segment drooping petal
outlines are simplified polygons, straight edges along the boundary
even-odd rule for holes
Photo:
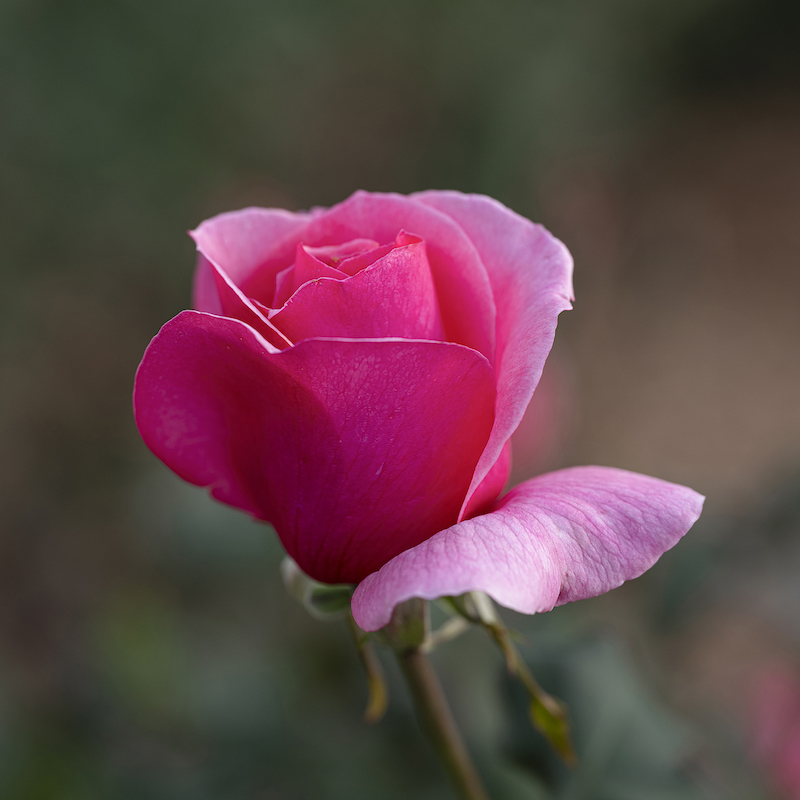
[[[379,338],[389,337],[442,340],[444,332],[424,242],[415,240],[404,246],[395,247],[367,268],[344,280],[324,278],[305,283],[296,291],[283,308],[271,317],[271,322],[293,341],[316,337]]]
[[[292,263],[295,249],[312,215],[305,212],[294,213],[279,209],[246,208],[242,210],[221,214],[205,221],[190,233],[197,246],[199,256],[194,279],[193,304],[196,310],[219,314],[221,310],[209,261],[221,267],[235,284],[249,297],[254,297],[266,305],[270,305],[273,299],[275,274]]]
[[[460,504],[492,425],[495,389],[493,371],[485,358],[471,349],[447,343],[398,340],[309,340],[275,353],[253,329],[239,321],[196,312],[184,312],[164,326],[149,347],[137,374],[134,396],[136,420],[144,440],[157,456],[188,482],[210,487],[213,497],[272,522],[289,553],[307,574],[324,582],[357,582],[388,560],[456,521]]]
[[[691,489],[639,474],[603,467],[578,467],[546,474],[530,480],[510,492],[493,512],[460,523],[437,534],[416,547],[399,555],[359,585],[353,599],[353,614],[364,631],[376,630],[388,623],[394,606],[412,597],[431,599],[480,589],[502,605],[524,613],[544,612],[564,603],[598,595],[642,574],[686,533],[701,513],[703,498]]]
[[[504,445],[518,425],[533,394],[554,339],[557,318],[560,312],[571,308],[572,290],[572,260],[566,248],[543,228],[516,214],[495,200],[484,196],[433,191],[413,195],[414,199],[447,215],[467,231],[487,270],[497,310],[496,368],[498,379],[497,407],[493,431],[476,471],[461,517],[468,517],[478,509],[469,500],[498,458]]]
[[[468,346],[483,354],[494,364],[495,336],[495,307],[486,270],[470,238],[450,217],[431,206],[400,195],[357,192],[341,204],[315,214],[304,233],[303,240],[307,245],[340,243],[359,237],[368,237],[385,244],[394,241],[399,231],[405,230],[426,241],[428,257],[437,292],[447,340]]]

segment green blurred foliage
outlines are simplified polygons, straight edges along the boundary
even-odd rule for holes
[[[538,188],[552,163],[576,153],[620,160],[688,98],[714,97],[744,86],[797,86],[799,6],[787,0],[527,0],[289,1],[131,0],[5,0],[0,6],[0,235],[2,246],[0,438],[0,795],[18,800],[396,798],[443,798],[449,791],[415,724],[397,671],[387,662],[392,704],[387,718],[375,729],[364,726],[365,683],[345,626],[314,621],[285,593],[277,571],[282,552],[270,530],[215,504],[159,467],[139,440],[129,411],[132,376],[148,340],[165,320],[188,304],[194,250],[183,232],[211,214],[249,204],[303,207],[335,203],[357,188],[405,192],[434,187],[486,192],[528,215],[546,219]],[[696,797],[704,783],[686,769],[701,735],[666,709],[667,681],[595,632],[583,605],[518,625],[532,640],[525,652],[543,684],[570,703],[584,767],[573,775],[556,766],[533,730],[488,641],[476,631],[434,656],[495,797],[628,798]],[[629,596],[651,652],[691,618],[692,609],[753,557],[747,547],[723,555],[712,533],[691,549],[681,549]],[[766,500],[783,530],[798,531],[788,504]],[[714,523],[754,542],[751,520]],[[742,797],[760,794],[742,779]]]
[[[510,692],[508,711],[515,723],[511,746],[517,759],[550,784],[555,797],[584,798],[595,800],[618,798],[697,798],[705,796],[686,773],[688,758],[696,746],[685,727],[661,708],[640,685],[618,646],[598,638],[572,636],[558,645],[530,647],[532,668],[571,708],[577,749],[581,754],[580,770],[571,772],[543,746],[538,738],[529,734],[518,711],[522,704],[517,692]]]

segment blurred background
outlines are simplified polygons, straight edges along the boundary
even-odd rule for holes
[[[273,533],[180,483],[145,449],[132,422],[130,395],[138,359],[162,323],[188,305],[194,246],[184,232],[212,214],[248,205],[300,208],[337,203],[358,188],[404,192],[439,187],[486,193],[547,226],[574,252],[577,304],[562,320],[544,383],[518,436],[515,481],[558,466],[599,462],[691,485],[708,496],[705,514],[688,537],[646,576],[607,595],[529,619],[507,614],[541,683],[570,703],[582,767],[573,774],[560,767],[525,718],[524,700],[485,637],[476,631],[436,652],[434,659],[494,797],[611,800],[800,797],[800,46],[800,5],[793,0],[443,0],[228,0],[1,0],[0,5],[0,527],[0,796],[23,800],[172,799],[443,798],[452,796],[415,723],[403,687],[387,659],[393,705],[376,728],[364,725],[365,683],[344,624],[315,622],[285,593],[277,571],[282,553]]]

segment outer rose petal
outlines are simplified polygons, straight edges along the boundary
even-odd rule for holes
[[[519,424],[536,387],[553,342],[559,313],[572,307],[572,259],[565,246],[543,228],[518,215],[489,197],[452,192],[431,191],[412,196],[418,201],[448,215],[463,228],[475,246],[488,272],[497,311],[496,371],[498,378],[497,406],[493,431],[476,470],[462,513],[462,518],[475,513],[479,508],[469,501],[498,458],[504,445]]]
[[[274,282],[276,273],[293,262],[296,246],[312,215],[305,212],[294,213],[279,209],[248,208],[238,211],[224,213],[207,220],[190,233],[200,254],[194,278],[193,305],[198,310],[221,315],[222,309],[208,261],[212,261],[222,268],[235,284],[249,296],[255,297],[267,306],[271,303],[274,292]],[[258,272],[259,284],[267,285],[266,303],[260,287],[246,284]]]
[[[603,467],[578,467],[546,474],[525,482],[509,493],[494,512],[459,523],[437,534],[416,547],[399,555],[357,586],[352,605],[356,622],[366,631],[376,630],[388,623],[394,606],[412,597],[431,599],[480,589],[502,605],[523,613],[547,612],[556,605],[601,594],[643,573],[687,532],[700,514],[703,498],[691,489],[639,474]]]
[[[134,392],[135,417],[144,441],[170,468],[191,483],[212,487],[212,496],[273,523],[287,551],[309,575],[324,582],[357,582],[389,560],[454,522],[475,465],[491,430],[495,389],[493,372],[485,358],[471,349],[447,343],[400,340],[307,340],[277,353],[251,328],[240,321],[187,310],[166,324],[148,348],[138,372]]]

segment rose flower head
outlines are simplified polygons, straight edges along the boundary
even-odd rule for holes
[[[562,470],[528,480],[498,500],[510,470],[510,439],[533,394],[552,345],[559,313],[572,307],[572,261],[564,245],[543,229],[488,197],[431,191],[409,196],[359,192],[335,207],[298,213],[255,207],[206,220],[192,234],[199,252],[193,306],[167,323],[149,345],[135,379],[134,404],[137,426],[150,449],[184,480],[209,488],[213,497],[272,524],[287,551],[307,575],[324,583],[358,583],[352,606],[355,619],[365,631],[383,627],[400,601],[483,591],[503,605],[525,613],[545,611],[559,604],[600,594],[645,571],[684,535],[700,514],[703,498],[691,489],[618,469],[587,466]]]

